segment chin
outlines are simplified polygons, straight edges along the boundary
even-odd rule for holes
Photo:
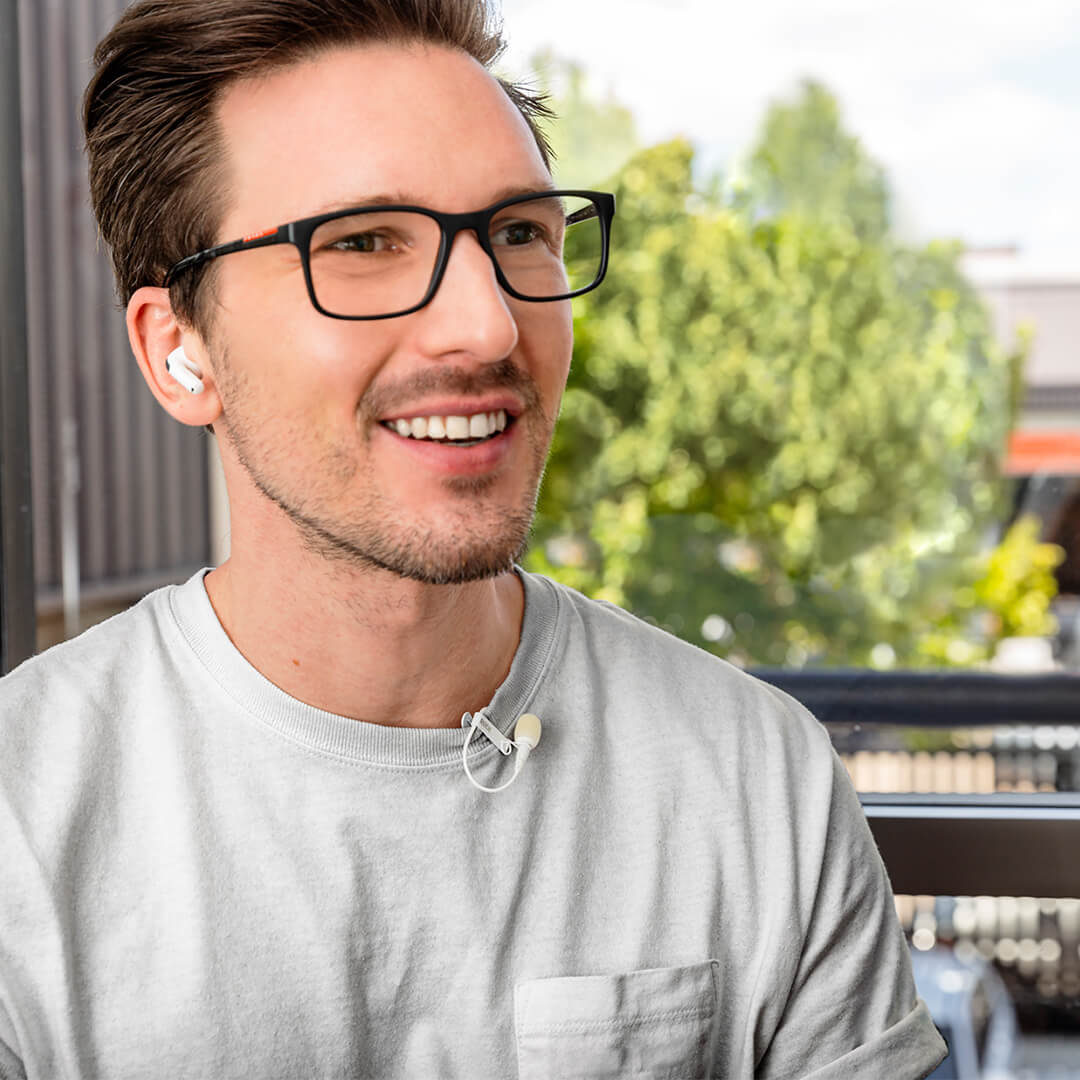
[[[527,549],[533,516],[532,499],[526,507],[516,510],[492,507],[449,516],[438,522],[415,522],[406,526],[400,525],[400,514],[377,514],[351,527],[329,526],[293,511],[289,514],[300,531],[306,548],[319,557],[360,569],[384,570],[406,580],[432,585],[458,585],[490,579],[511,571]]]
[[[523,543],[512,555],[490,551],[461,553],[452,559],[400,559],[392,563],[375,564],[404,579],[428,585],[461,585],[491,579],[511,571],[526,548]]]

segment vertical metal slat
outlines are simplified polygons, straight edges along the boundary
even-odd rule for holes
[[[43,35],[40,23],[42,6],[24,1],[19,7],[22,99],[22,150],[24,158],[25,264],[31,454],[33,465],[31,474],[35,577],[38,584],[59,580],[57,508],[57,448],[49,435],[53,414],[53,381],[46,365],[48,324],[47,296],[49,292],[43,231],[46,219],[45,176],[49,164],[41,140],[45,66],[35,61]]]
[[[24,266],[24,209],[23,204],[19,44],[17,0],[0,0],[0,296],[4,297],[5,313],[0,323],[0,671],[7,672],[35,651],[35,626],[28,411],[26,301]]]
[[[71,213],[73,297],[72,315],[79,358],[77,378],[80,411],[85,415],[79,431],[81,490],[81,559],[83,577],[97,581],[109,577],[112,570],[109,541],[111,515],[103,511],[107,506],[108,475],[106,446],[108,436],[106,414],[109,389],[104,353],[103,312],[97,307],[96,281],[102,274],[101,255],[95,248],[96,231],[89,203],[87,179],[81,136],[80,96],[91,69],[91,57],[94,45],[94,28],[89,5],[85,3],[67,4],[67,48],[63,63],[65,108],[72,120],[72,135],[67,144],[66,175],[70,190],[69,203]],[[84,333],[84,327],[98,327],[93,333]]]
[[[63,432],[74,422],[79,441],[86,418],[78,391],[82,350],[75,324],[74,268],[71,257],[76,240],[72,219],[70,164],[70,146],[77,138],[66,68],[67,43],[69,36],[67,12],[57,4],[45,4],[43,11],[44,42],[51,62],[48,68],[51,76],[45,84],[42,140],[49,163],[45,188],[49,209],[43,232],[44,250],[49,257],[48,322],[44,363],[54,387],[56,412],[51,420],[49,437],[54,444],[62,446]],[[75,476],[69,456],[61,453],[59,475],[54,475],[54,491],[59,498],[61,565],[68,568],[78,563],[83,531],[78,499],[69,490]],[[75,602],[70,593],[80,583],[68,573],[61,576],[66,593],[65,608]],[[69,520],[74,512],[76,521]]]

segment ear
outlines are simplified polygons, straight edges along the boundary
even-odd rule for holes
[[[128,303],[126,320],[129,340],[141,373],[158,402],[173,418],[186,425],[201,426],[212,424],[220,417],[222,409],[204,341],[194,330],[182,326],[173,312],[167,288],[145,286],[137,290]],[[192,362],[198,366],[204,389],[200,394],[193,394],[172,377],[166,368],[166,357],[181,344]]]

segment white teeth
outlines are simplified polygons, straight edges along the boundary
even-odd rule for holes
[[[483,439],[507,429],[508,419],[505,409],[486,413],[478,413],[467,416],[457,415],[402,418],[386,422],[389,427],[403,437],[455,440]]]
[[[469,417],[454,415],[446,417],[445,426],[445,431],[447,439],[458,440],[469,438],[470,430],[470,426]]]

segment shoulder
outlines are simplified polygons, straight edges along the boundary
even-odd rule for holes
[[[0,739],[5,749],[0,758],[0,799],[31,808],[37,798],[53,797],[63,788],[99,782],[123,743],[122,719],[138,712],[131,703],[144,698],[147,685],[159,684],[163,657],[167,652],[169,588],[151,594],[132,608],[28,660],[0,680]]]
[[[162,616],[167,612],[169,588],[149,594],[129,609],[90,628],[78,636],[28,659],[0,680],[0,725],[9,730],[11,725],[17,725],[27,709],[48,702],[89,702],[114,690],[116,680],[131,674],[145,654],[160,647]]]
[[[812,755],[824,764],[832,755],[827,733],[805,707],[784,692],[716,656],[694,646],[608,602],[590,599],[573,589],[538,575],[530,575],[531,583],[551,591],[557,601],[561,670],[600,688],[608,699],[621,703],[620,723],[629,723],[633,717],[670,739],[700,740],[727,751],[737,746],[738,756],[800,758]]]
[[[557,655],[550,664],[538,715],[548,707],[568,750],[563,760],[587,762],[593,800],[601,790],[618,810],[609,816],[628,821],[678,821],[678,835],[689,851],[711,852],[761,909],[776,910],[768,894],[793,896],[798,879],[810,890],[793,900],[805,921],[830,837],[864,839],[858,802],[824,727],[798,702],[772,685],[611,605],[594,601],[552,583],[560,604]]]

